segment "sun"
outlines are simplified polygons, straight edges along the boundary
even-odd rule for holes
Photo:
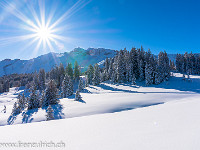
[[[37,29],[36,32],[36,36],[42,40],[45,41],[50,39],[51,37],[51,33],[52,33],[51,29],[50,29],[47,27],[41,27]]]
[[[2,43],[1,41],[6,44],[12,42],[18,42],[25,41],[26,39],[27,43],[21,48],[21,52],[33,46],[35,48],[31,51],[33,51],[33,55],[37,54],[37,52],[41,50],[45,52],[49,51],[53,52],[57,50],[58,49],[64,49],[65,42],[66,43],[70,43],[70,45],[73,41],[73,38],[72,38],[68,36],[64,35],[65,30],[69,30],[66,27],[70,25],[69,23],[67,26],[63,26],[63,22],[76,13],[81,9],[91,2],[91,0],[79,0],[67,10],[64,12],[59,16],[57,16],[56,11],[56,7],[49,10],[53,10],[48,12],[47,14],[45,11],[50,9],[45,9],[47,5],[45,7],[45,1],[41,0],[35,0],[34,3],[30,1],[31,2],[25,1],[27,6],[28,6],[25,12],[21,11],[20,7],[16,4],[15,3],[11,3],[5,0],[0,0],[0,8],[10,13],[17,18],[19,24],[16,28],[20,27],[20,33],[21,35],[6,38],[2,40],[0,39],[0,44]],[[24,5],[24,1],[20,1],[22,5],[20,5],[20,6]]]

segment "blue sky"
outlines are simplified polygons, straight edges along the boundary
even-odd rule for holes
[[[142,45],[146,51],[149,47],[152,52],[156,54],[161,50],[165,50],[169,53],[182,53],[186,51],[200,52],[199,44],[200,38],[200,2],[197,0],[141,0],[62,0],[40,0],[40,2],[37,0],[1,0],[0,5],[0,52],[1,50],[0,60],[7,58],[16,59],[14,58],[29,59],[51,51],[58,52],[63,52],[70,51],[76,47],[81,47],[85,48],[92,47],[101,47],[120,50],[125,47],[129,50],[133,47],[139,47]],[[28,29],[33,28],[26,23],[31,21],[36,24],[33,13],[35,11],[39,19],[42,20],[40,16],[41,12],[40,10],[45,10],[45,21],[47,22],[48,17],[52,14],[52,18],[50,20],[50,25],[54,24],[57,20],[61,19],[54,29],[61,29],[56,31],[53,33],[63,38],[55,40],[57,41],[50,40],[52,47],[48,47],[44,48],[42,43],[39,47],[36,47],[41,37],[38,37],[33,43],[34,38],[26,39],[26,36],[34,33]]]

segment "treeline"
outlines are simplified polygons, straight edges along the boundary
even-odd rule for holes
[[[177,54],[176,57],[176,70],[181,73],[190,75],[191,74],[198,74],[199,76],[200,72],[200,55],[198,54],[193,54],[192,52],[190,53],[185,52],[185,54]]]
[[[104,65],[104,66],[101,70],[97,64],[93,67],[92,65],[89,66],[87,72],[86,71],[87,79],[89,84],[97,85],[101,82],[108,80],[110,80],[114,83],[121,83],[130,82],[135,83],[135,80],[138,79],[141,81],[145,80],[145,82],[147,86],[153,84],[159,84],[164,81],[168,80],[170,76],[170,70],[169,59],[166,52],[160,52],[157,59],[153,54],[152,54],[150,50],[146,52],[144,51],[142,47],[141,48],[141,49],[132,48],[130,52],[125,49],[124,50],[120,50],[114,58],[106,58]]]
[[[0,93],[7,92],[9,92],[9,88],[16,87],[18,87],[25,86],[25,85],[33,80],[34,74],[12,74],[10,75],[5,76],[1,77],[0,78]]]

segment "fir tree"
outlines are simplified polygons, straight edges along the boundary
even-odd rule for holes
[[[88,81],[88,76],[86,74],[85,86],[86,87],[88,87],[89,86]]]
[[[68,96],[69,96],[73,95],[73,91],[74,91],[73,87],[73,83],[71,78],[69,78],[69,84],[68,82],[69,86]]]
[[[74,79],[76,83],[79,79],[80,73],[79,67],[77,61],[75,61],[74,68]]]
[[[40,86],[39,80],[39,76],[38,76],[37,72],[35,72],[33,80],[33,85],[35,86],[36,90],[38,90]]]
[[[142,81],[143,81],[145,77],[144,76],[143,62],[141,59],[138,66],[139,68],[139,80]]]
[[[47,109],[46,119],[47,121],[55,119],[54,116],[54,112],[50,104]]]
[[[145,81],[147,86],[153,84],[153,80],[152,73],[153,73],[152,68],[150,65],[146,64],[145,69]]]
[[[117,57],[116,67],[117,79],[118,84],[119,83],[124,83],[122,82],[126,81],[126,73],[124,59],[123,52],[121,49]]]
[[[73,78],[73,73],[72,64],[70,63],[69,62],[66,68],[66,72],[71,78],[72,80]]]
[[[82,78],[81,77],[79,81],[78,90],[81,92],[84,88],[84,86]]]
[[[37,95],[35,86],[33,86],[31,90],[30,96],[28,100],[28,109],[32,109],[39,108],[40,102],[38,95]]]
[[[136,83],[136,78],[134,73],[132,79],[132,84],[135,85]]]
[[[92,84],[93,77],[94,71],[94,69],[92,65],[89,65],[87,71],[88,84]]]
[[[45,88],[45,78],[46,80],[45,74],[45,70],[44,69],[40,69],[39,74],[39,90],[44,90]]]
[[[100,83],[100,69],[98,64],[95,64],[94,69],[93,81],[93,85],[99,85]]]
[[[75,96],[75,100],[78,101],[82,100],[79,90],[77,90]]]
[[[57,90],[55,82],[52,80],[51,79],[47,86],[45,97],[45,99],[43,103],[43,107],[51,105],[57,104],[59,103],[58,96],[58,90]]]
[[[73,93],[73,84],[71,78],[66,74],[62,84],[62,91],[61,95],[64,99],[65,98],[72,95]]]

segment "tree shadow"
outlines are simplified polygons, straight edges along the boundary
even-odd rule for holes
[[[30,123],[35,119],[31,117],[33,116],[33,114],[38,112],[38,108],[34,109],[28,110],[27,111],[22,113],[23,118],[22,119],[22,123]]]
[[[51,105],[52,108],[54,113],[54,119],[63,119],[64,113],[62,112],[63,110],[63,106],[60,104],[54,104],[56,105]],[[43,108],[46,112],[47,114],[48,108],[49,107],[43,107],[42,110]]]
[[[163,104],[165,103],[163,102],[159,102],[161,103],[153,103],[141,105],[136,105],[135,103],[132,107],[130,103],[129,107],[124,106],[123,108],[123,106],[116,108],[110,110],[109,113],[113,113],[125,111],[132,110],[138,108],[140,108],[152,106]]]
[[[173,89],[181,91],[188,92],[200,93],[200,79],[198,78],[193,78],[190,80],[183,80],[183,78],[181,77],[172,77],[168,80],[170,81],[166,81],[158,85],[152,85],[148,87],[152,87],[159,88],[169,89]]]
[[[137,91],[134,91],[122,89],[116,88],[109,86],[108,86],[104,84],[101,84],[96,86],[99,87],[105,90],[115,91],[122,92],[133,93],[137,93]]]
[[[153,84],[148,86],[145,86],[145,81],[138,81],[137,79],[136,85],[131,85],[131,83],[111,83],[108,81],[105,82],[97,86],[99,87],[106,90],[116,91],[120,92],[135,93],[144,93],[142,94],[151,93],[169,93],[186,94],[184,92],[188,92],[200,93],[200,78],[193,78],[189,80],[183,80],[183,78],[182,77],[178,77],[172,76],[174,77],[170,77],[169,81],[165,81],[161,83],[158,85]],[[146,92],[142,92],[130,90],[128,90],[117,88],[112,87],[104,84],[105,83],[111,84],[117,86],[123,85],[124,86],[136,88],[145,87],[163,88],[164,89],[174,89],[180,91],[185,91],[182,93],[180,92]],[[98,90],[97,89],[93,87],[89,87],[94,89]]]
[[[79,100],[76,102],[80,102],[86,104],[86,101],[82,100]]]
[[[7,121],[8,125],[12,125],[16,119],[19,114],[12,114],[8,117]]]

